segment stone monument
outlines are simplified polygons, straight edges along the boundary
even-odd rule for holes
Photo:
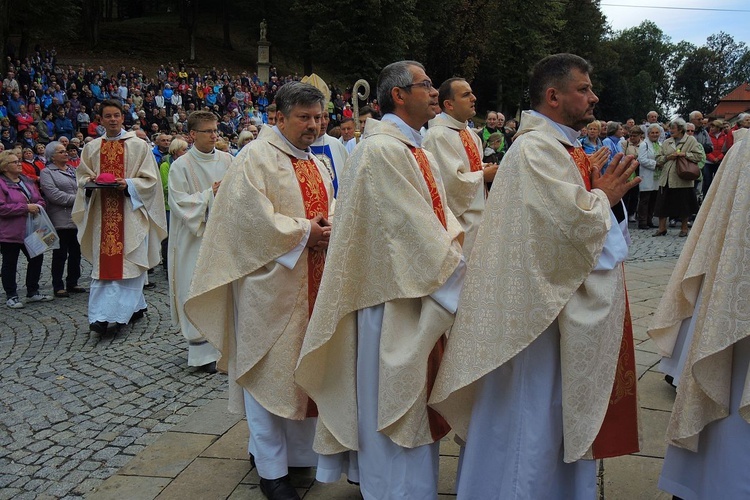
[[[266,37],[267,31],[266,19],[263,19],[260,24],[260,38],[258,44],[258,69],[257,73],[261,82],[266,83],[269,81],[270,57],[270,47],[271,43],[267,41]]]

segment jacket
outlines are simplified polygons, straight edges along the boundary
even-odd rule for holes
[[[694,187],[694,181],[683,180],[677,175],[676,160],[666,160],[666,157],[678,150],[685,153],[688,160],[699,163],[704,159],[703,148],[694,137],[686,134],[678,142],[673,136],[666,140],[662,145],[660,153],[656,157],[657,166],[662,166],[662,172],[658,183],[660,187],[679,188]]]
[[[28,204],[35,203],[45,207],[45,203],[35,183],[24,176],[20,176],[21,181],[31,194],[32,198],[28,199],[22,189],[3,175],[0,175],[0,242],[7,243],[23,243],[26,233],[26,224],[28,213]]]
[[[70,168],[72,175],[66,173],[53,164],[51,164],[41,172],[40,177],[41,188],[43,195],[47,202],[47,206],[46,210],[53,225],[56,229],[75,229],[76,225],[72,222],[71,217],[72,208],[75,200],[78,188],[74,170]]]

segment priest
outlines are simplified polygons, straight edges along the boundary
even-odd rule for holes
[[[166,215],[159,171],[149,145],[133,132],[125,132],[122,127],[124,119],[122,104],[114,100],[104,100],[100,108],[105,135],[92,141],[85,146],[76,175],[79,188],[71,216],[77,227],[82,254],[92,265],[92,278],[89,300],[89,320],[91,332],[105,333],[109,325],[119,327],[142,317],[147,308],[143,291],[148,269],[155,267],[160,261],[161,241],[167,237]]]
[[[628,251],[627,217],[620,199],[639,179],[627,180],[638,163],[619,154],[604,177],[595,172],[577,139],[580,129],[592,120],[597,98],[592,89],[589,62],[573,54],[557,54],[543,59],[534,67],[530,80],[531,111],[524,112],[518,137],[503,159],[493,184],[469,263],[464,291],[430,402],[466,441],[458,482],[458,498],[513,498],[590,499],[596,497],[596,459],[632,453],[639,449],[633,341],[622,267]]]

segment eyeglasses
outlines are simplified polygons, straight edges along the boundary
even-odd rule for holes
[[[194,130],[195,132],[202,133],[206,133],[210,135],[218,135],[219,131],[216,129],[205,129],[203,130]]]
[[[434,88],[433,83],[429,80],[423,80],[425,81],[414,83],[409,84],[407,85],[399,87],[401,88],[422,87],[429,91],[430,90]]]
[[[695,133],[695,130],[688,130],[685,132],[693,134]]]

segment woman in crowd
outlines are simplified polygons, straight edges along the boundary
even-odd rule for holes
[[[43,260],[43,254],[31,259],[23,243],[26,233],[27,215],[38,215],[45,204],[34,182],[23,176],[21,161],[13,151],[3,151],[0,155],[0,253],[3,257],[0,272],[3,287],[6,294],[6,305],[13,309],[24,308],[24,303],[18,298],[16,278],[19,254],[23,252],[28,261],[25,284],[27,293],[27,302],[39,302],[52,300],[52,297],[40,293],[39,286]]]
[[[639,152],[639,147],[645,136],[644,131],[638,126],[634,125],[628,129],[628,138],[624,150],[625,155],[630,155],[637,159]],[[639,185],[636,185],[628,191],[622,199],[628,213],[630,221],[635,222],[639,196]],[[631,180],[640,173],[638,168],[631,176]]]
[[[621,140],[624,134],[624,130],[620,122],[611,121],[607,123],[606,132],[607,136],[602,142],[603,146],[607,147],[610,152],[609,160],[602,170],[603,173],[616,154],[624,152],[621,146]]]
[[[658,182],[661,169],[657,170],[656,157],[662,148],[658,141],[662,130],[661,125],[654,123],[647,128],[647,139],[641,142],[638,149],[638,157],[641,182],[639,185],[638,224],[638,229],[645,229],[654,228],[653,219],[658,190]]]
[[[595,120],[586,126],[586,135],[580,140],[585,153],[590,155],[598,150],[602,147],[602,142],[599,137],[601,130],[601,126],[599,121]]]
[[[655,214],[659,219],[658,231],[652,236],[663,236],[667,234],[667,218],[673,218],[680,219],[681,225],[680,237],[686,237],[688,233],[688,218],[697,212],[699,208],[694,188],[694,182],[680,178],[677,172],[677,158],[683,156],[692,162],[699,163],[703,157],[703,148],[693,136],[686,134],[686,123],[682,118],[677,118],[670,123],[670,137],[662,144],[660,152],[656,157],[657,166],[662,167],[662,173],[659,179],[659,191],[655,208]]]
[[[65,147],[58,141],[53,141],[46,146],[45,153],[49,166],[42,171],[41,180],[41,187],[47,202],[47,211],[60,239],[60,248],[53,250],[51,270],[53,288],[55,297],[68,297],[70,293],[81,293],[87,290],[77,285],[81,274],[81,252],[77,237],[77,229],[71,218],[71,212],[78,188],[75,175],[75,169],[68,164],[68,153]],[[62,281],[66,260],[68,264],[66,280]]]
[[[35,182],[39,187],[39,180],[41,172],[45,168],[46,162],[35,157],[33,149],[27,147],[23,149],[22,156],[22,174],[29,179]]]

